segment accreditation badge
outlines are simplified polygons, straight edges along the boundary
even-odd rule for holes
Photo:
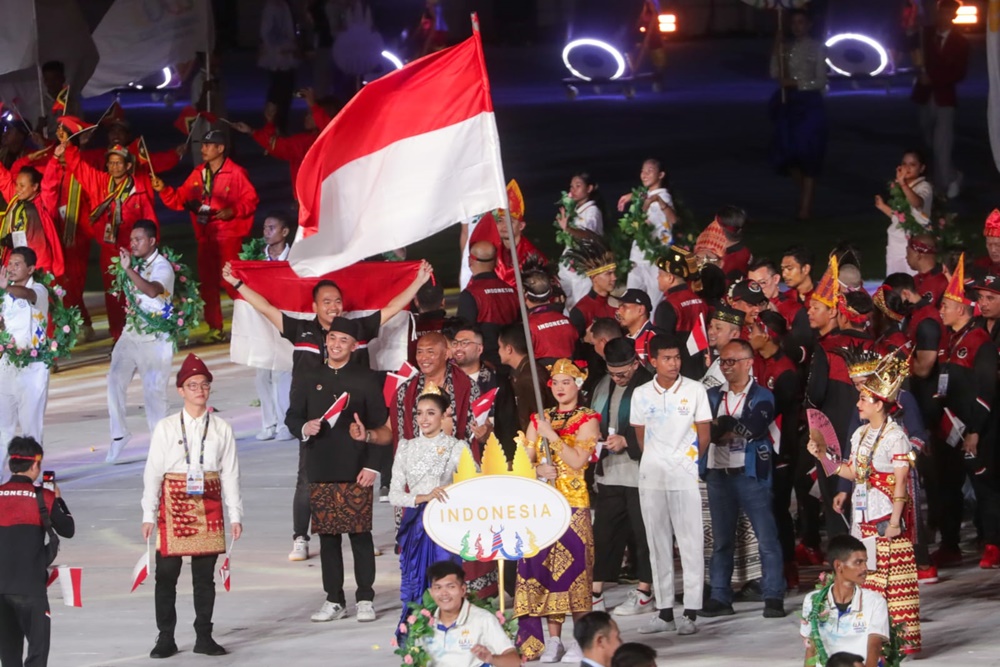
[[[199,466],[193,465],[188,468],[187,477],[186,488],[188,495],[203,495],[205,488],[205,479],[204,470]]]

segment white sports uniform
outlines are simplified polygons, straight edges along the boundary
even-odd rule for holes
[[[588,294],[592,286],[590,278],[580,274],[563,264],[560,259],[558,276],[563,290],[566,295],[566,313],[568,313],[578,301]],[[590,231],[603,236],[603,220],[601,212],[597,205],[592,201],[586,201],[577,207],[572,224],[576,228]]]
[[[654,311],[663,298],[663,294],[658,287],[658,268],[646,259],[642,250],[633,242],[629,258],[633,265],[627,280],[627,289],[637,288],[646,291],[650,297]],[[647,211],[647,222],[652,228],[652,234],[661,240],[663,244],[669,246],[672,242],[672,232],[667,223],[667,216],[666,211],[659,201],[651,203]],[[664,201],[668,206],[673,207],[673,202],[669,191],[664,188],[656,188],[647,192],[647,199],[658,197]]]
[[[42,362],[35,362],[19,369],[0,356],[0,445],[5,453],[9,441],[14,437],[19,425],[22,436],[31,437],[39,442],[43,441],[43,422],[47,399],[49,376],[49,368]],[[4,294],[2,300],[2,311],[4,327],[11,335],[18,348],[39,348],[49,344],[46,335],[49,299],[47,289],[30,278],[24,286],[35,293],[35,304],[30,303],[27,299],[13,297],[9,292]]]

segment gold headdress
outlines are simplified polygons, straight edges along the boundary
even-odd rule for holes
[[[426,384],[420,394],[420,396],[432,395],[436,395],[441,396],[447,398],[443,390],[439,387],[431,380],[427,380]]]
[[[582,237],[574,239],[572,244],[566,248],[563,261],[568,262],[569,267],[577,273],[589,278],[606,272],[615,270],[617,266],[614,255],[603,238],[595,234],[589,233]]]
[[[899,354],[905,347],[883,358],[876,368],[863,385],[862,390],[884,402],[895,403],[902,384],[909,375],[910,367],[909,354]]]
[[[849,375],[851,378],[860,377],[866,377],[875,373],[882,360],[881,356],[873,349],[865,349],[861,344],[855,344],[844,348],[840,348],[835,351],[843,357],[848,367]]]
[[[572,361],[566,358],[561,358],[551,365],[546,367],[552,377],[559,374],[568,375],[581,382],[585,380],[588,376],[587,372],[579,367]]]

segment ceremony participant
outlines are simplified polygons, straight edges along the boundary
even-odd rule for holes
[[[908,214],[917,224],[926,229],[930,224],[930,217],[934,199],[933,186],[924,177],[926,162],[921,152],[916,150],[909,150],[903,153],[901,163],[896,167],[895,178],[890,186],[899,189],[905,199],[909,209],[904,211],[896,211],[878,194],[875,198],[875,207],[891,220],[887,233],[888,241],[886,251],[886,274],[905,272],[912,274],[913,270],[908,266],[907,245],[911,239],[902,226],[898,216]]]
[[[915,236],[909,239],[906,252],[906,264],[910,271],[902,271],[913,276],[916,293],[922,297],[926,297],[930,303],[936,307],[940,305],[941,299],[948,284],[948,278],[941,263],[937,261],[937,247],[933,236],[928,234]]]
[[[786,321],[788,328],[792,326],[798,311],[804,307],[796,297],[796,293],[793,289],[785,292],[780,291],[779,287],[782,281],[780,268],[770,258],[756,258],[748,265],[747,278],[758,283],[770,303],[770,309],[775,311],[782,315]]]
[[[713,265],[719,268],[728,282],[729,278],[722,266],[728,243],[728,240],[723,229],[717,220],[713,220],[697,237],[693,252],[697,258],[699,267],[703,267],[707,265]]]
[[[462,566],[449,559],[432,564],[426,571],[426,579],[430,581],[429,592],[437,608],[434,614],[433,633],[424,646],[431,658],[430,667],[479,667],[485,663],[494,667],[520,667],[521,658],[495,616],[487,611],[469,602]]]
[[[127,315],[123,332],[114,344],[108,374],[108,401],[111,441],[105,462],[115,463],[131,437],[127,423],[127,388],[138,371],[143,385],[143,404],[150,433],[154,432],[156,425],[167,416],[168,405],[167,388],[176,341],[167,334],[150,330],[150,326],[171,303],[171,296],[174,292],[175,274],[170,262],[158,252],[158,227],[150,220],[139,220],[134,223],[130,237],[131,251],[119,250],[120,265],[130,281],[131,298],[126,298],[127,304],[134,301],[137,312]]]
[[[429,333],[443,333],[448,317],[446,310],[444,290],[440,285],[429,282],[421,286],[414,297],[410,326],[411,333],[408,347],[407,360],[412,364],[416,364],[416,341],[423,335]],[[450,338],[451,332],[446,337]]]
[[[428,383],[416,402],[416,418],[420,428],[420,435],[412,439],[404,439],[399,442],[393,464],[389,501],[395,507],[403,509],[396,540],[400,550],[399,557],[401,575],[400,596],[402,603],[401,624],[410,613],[408,603],[421,601],[425,590],[433,583],[426,580],[428,568],[439,561],[450,560],[460,562],[456,556],[434,543],[424,530],[423,516],[426,505],[433,498],[445,503],[449,496],[444,488],[451,484],[463,450],[468,449],[468,444],[445,433],[441,425],[450,407],[450,401],[436,385]],[[397,640],[402,637],[397,631]]]
[[[38,350],[49,344],[46,332],[48,323],[49,295],[45,286],[34,281],[32,277],[37,261],[34,251],[28,247],[18,247],[12,251],[6,266],[0,266],[0,290],[2,294],[2,330],[10,335],[10,343],[25,351]],[[44,361],[31,362],[19,368],[5,354],[0,357],[0,444],[6,444],[16,433],[19,425],[21,435],[41,442],[43,438],[43,423],[48,395],[50,369]]]
[[[484,215],[469,238],[470,245],[485,240],[493,244],[498,253],[496,271],[498,277],[512,287],[516,287],[508,230],[505,216],[509,215],[514,234],[513,239],[517,259],[522,273],[530,266],[543,267],[547,265],[547,259],[523,234],[526,225],[524,217],[525,213],[524,200],[517,182],[512,179],[507,185],[508,209],[493,211]]]
[[[805,221],[811,217],[816,181],[822,170],[826,152],[828,125],[823,97],[827,86],[826,49],[822,41],[811,36],[813,24],[810,16],[805,10],[794,10],[788,13],[792,42],[783,45],[784,35],[777,31],[770,63],[770,77],[778,81],[780,89],[773,94],[769,103],[769,111],[774,130],[771,148],[773,166],[781,173],[791,173],[800,191],[797,221]]]
[[[609,304],[609,297],[617,283],[616,272],[617,266],[613,253],[603,239],[593,236],[576,239],[574,246],[566,249],[561,261],[569,261],[573,267],[572,271],[582,271],[588,280],[589,290],[579,297],[573,306],[567,300],[567,310],[569,318],[581,338],[585,336],[588,328],[597,317],[615,318],[616,309]]]
[[[176,387],[184,403],[182,412],[159,421],[153,432],[143,475],[142,514],[142,536],[148,542],[156,529],[155,605],[158,636],[150,658],[168,658],[179,651],[175,642],[176,614],[176,587],[185,555],[191,558],[196,638],[193,653],[217,656],[227,653],[212,637],[215,596],[214,576],[218,555],[226,552],[226,538],[224,526],[224,506],[230,522],[232,542],[238,540],[242,533],[243,510],[236,442],[231,426],[223,419],[211,415],[208,404],[213,376],[199,357],[189,353],[177,374]]]
[[[686,341],[696,326],[707,326],[709,310],[706,304],[695,292],[700,286],[700,275],[695,257],[690,253],[676,246],[670,246],[667,257],[662,257],[657,261],[658,271],[657,285],[663,294],[664,300],[656,307],[653,318],[654,325],[658,330],[675,335],[679,340]],[[687,377],[696,378],[704,372],[704,358],[700,355],[690,355],[685,344],[682,350],[683,360],[681,373]]]
[[[547,369],[530,356],[523,327],[519,322],[502,327],[498,338],[501,363],[510,369],[511,386],[513,391],[517,417],[517,426],[519,430],[526,431],[530,425],[530,418],[537,408],[529,363],[535,363],[540,384],[544,386],[550,380]],[[543,408],[555,407],[555,401],[550,392],[542,391]]]
[[[707,336],[709,349],[703,358],[702,369],[711,357],[715,357],[700,379],[703,385],[707,388],[719,386],[725,382],[725,377],[721,369],[718,356],[723,348],[730,342],[740,338],[746,317],[744,313],[729,306],[722,305],[714,309],[708,324]]]
[[[604,611],[592,611],[582,617],[574,623],[574,638],[581,649],[583,657],[579,667],[610,667],[613,657],[621,644],[621,636],[617,623]]]
[[[60,537],[71,538],[75,535],[75,522],[55,482],[51,490],[34,484],[42,474],[43,448],[31,437],[18,437],[4,442],[5,458],[9,456],[10,479],[0,487],[0,601],[0,662],[5,666],[47,667],[49,653],[51,617],[46,590],[48,560],[46,545],[47,522]]]
[[[360,337],[357,321],[337,316],[332,321],[324,341],[326,352],[322,365],[310,364],[294,371],[289,410],[285,420],[288,430],[300,437],[309,492],[312,532],[320,536],[322,576],[326,599],[319,611],[310,616],[313,623],[339,620],[347,614],[344,584],[342,536],[348,534],[353,555],[356,586],[356,615],[359,622],[375,621],[374,599],[375,559],[372,536],[373,490],[379,458],[376,446],[390,444],[392,435],[386,424],[388,413],[382,393],[382,384],[375,372],[350,359]],[[336,418],[325,416],[337,400],[347,393],[348,404]]]
[[[1000,327],[996,326],[1000,318],[1000,276],[992,274],[986,274],[978,279],[975,284],[976,294],[976,303],[982,313],[983,323],[995,346],[1000,338]]]
[[[557,402],[557,408],[545,410],[544,415],[533,414],[526,434],[520,438],[540,477],[552,482],[568,501],[572,511],[570,526],[554,545],[541,550],[537,555],[518,561],[513,613],[519,618],[518,643],[523,658],[549,663],[558,662],[579,662],[583,657],[580,646],[572,639],[564,647],[561,636],[566,614],[571,612],[575,622],[592,609],[590,593],[593,579],[594,547],[591,523],[589,494],[584,477],[589,460],[600,436],[600,416],[592,410],[579,405],[579,392],[587,374],[566,358],[556,361],[550,368],[550,389]],[[547,442],[551,460],[546,460],[541,444],[543,437]],[[546,620],[549,638],[543,642],[542,618]],[[557,553],[563,556],[549,557]]]
[[[610,303],[617,306],[616,318],[623,329],[626,337],[634,342],[637,356],[641,364],[649,368],[651,364],[651,353],[649,349],[650,340],[658,333],[651,322],[652,304],[649,294],[641,289],[629,288],[620,296]]]
[[[496,273],[497,259],[497,249],[488,241],[479,241],[471,247],[467,262],[472,275],[468,283],[459,295],[457,311],[458,318],[470,324],[478,324],[483,333],[483,358],[497,365],[499,361],[497,337],[501,328],[518,320],[520,316],[517,294],[514,288],[499,279]]]
[[[721,268],[729,281],[734,282],[745,278],[749,264],[753,258],[749,249],[743,242],[743,234],[748,218],[746,211],[742,208],[727,204],[716,213],[715,221],[722,229],[726,242],[725,252],[722,258]]]
[[[35,252],[37,259],[37,269],[61,276],[64,271],[64,262],[61,245],[54,221],[57,205],[54,197],[44,196],[42,189],[42,174],[32,166],[21,167],[16,174],[11,174],[0,164],[0,193],[8,203],[0,224],[0,243],[4,246],[0,263],[5,264],[12,248],[28,246]]]
[[[914,84],[911,99],[919,108],[920,123],[925,145],[932,148],[933,179],[935,189],[951,198],[958,197],[963,175],[953,167],[953,155],[955,116],[957,101],[956,87],[966,76],[970,49],[969,42],[962,32],[954,28],[954,20],[962,3],[957,0],[938,0],[934,26],[923,27],[914,48],[919,50],[919,57],[915,58],[918,69],[918,76]]]
[[[940,309],[942,323],[949,329],[950,337],[941,356],[937,395],[945,414],[941,421],[939,437],[932,441],[933,476],[927,481],[940,500],[936,518],[941,535],[941,549],[933,557],[938,568],[960,563],[959,538],[963,508],[962,485],[967,475],[975,493],[984,546],[980,567],[984,569],[1000,568],[1000,493],[996,479],[996,420],[992,411],[997,389],[998,352],[988,332],[973,316],[974,305],[966,292],[963,254],[943,298]]]
[[[652,577],[646,533],[643,521],[638,490],[641,452],[639,448],[635,430],[630,421],[632,397],[637,388],[648,383],[653,377],[638,361],[633,344],[627,339],[620,337],[608,342],[604,349],[604,358],[609,373],[596,384],[590,406],[601,415],[601,435],[605,443],[595,474],[597,493],[594,503],[594,537],[595,549],[593,593],[593,607],[600,612],[604,610],[603,586],[605,582],[617,582],[626,545],[630,545],[631,556],[636,565],[639,582],[637,589],[629,591],[626,601],[613,610],[616,617],[654,612],[655,608],[652,603]]]
[[[198,246],[198,272],[200,283],[200,294],[205,304],[204,318],[210,329],[202,343],[217,343],[225,340],[219,288],[231,289],[222,279],[222,267],[228,262],[237,259],[245,236],[250,232],[258,202],[258,196],[244,169],[232,161],[226,154],[225,135],[219,130],[210,130],[201,140],[201,155],[204,162],[194,170],[179,188],[168,186],[159,178],[153,178],[152,188],[160,194],[161,201],[171,210],[189,210]]]
[[[574,204],[572,212],[561,206],[555,221],[570,240],[559,260],[558,278],[566,296],[566,311],[571,310],[591,289],[590,275],[574,266],[573,260],[567,256],[581,239],[593,238],[599,240],[604,237],[603,216],[600,203],[601,199],[595,179],[588,172],[578,172],[572,176],[567,194]]]
[[[753,351],[749,342],[734,339],[721,350],[720,363],[727,382],[707,391],[714,418],[711,443],[706,456],[699,458],[699,467],[706,481],[712,526],[713,550],[710,569],[711,597],[699,614],[708,617],[732,614],[732,582],[737,541],[737,523],[741,509],[747,515],[757,542],[762,569],[761,585],[765,618],[785,617],[783,601],[785,587],[782,553],[772,507],[771,489],[773,448],[768,431],[775,416],[773,393],[752,379]]]
[[[866,586],[866,579],[872,575],[868,572],[866,547],[858,538],[848,535],[841,535],[831,539],[827,547],[828,559],[833,568],[833,581],[828,587],[807,594],[803,602],[800,635],[806,642],[805,659],[807,663],[821,653],[830,656],[846,651],[864,657],[864,667],[878,667],[883,657],[883,645],[889,641],[889,615],[886,602],[882,595]],[[812,617],[816,616],[816,631],[812,626]]]
[[[750,327],[760,313],[768,308],[769,301],[759,284],[749,279],[741,279],[731,285],[727,297],[728,304],[733,308],[744,313],[744,320],[739,337],[747,341],[750,331]]]
[[[522,277],[526,305],[528,309],[528,318],[533,346],[533,356],[541,364],[548,365],[560,358],[573,358],[580,337],[571,322],[563,313],[563,307],[561,303],[552,302],[553,286],[549,275],[541,270],[529,270]]]
[[[106,171],[99,171],[83,160],[79,149],[70,142],[66,128],[60,125],[58,132],[60,143],[54,150],[55,157],[65,162],[67,172],[79,182],[93,208],[89,217],[90,234],[100,245],[100,267],[105,293],[105,303],[111,336],[115,341],[120,337],[125,325],[124,305],[121,298],[109,294],[114,276],[107,269],[113,258],[118,256],[121,250],[130,251],[132,228],[138,220],[149,220],[158,223],[153,203],[153,188],[146,173],[135,173],[135,159],[126,147],[118,145],[109,148],[106,154]]]
[[[877,571],[869,574],[863,585],[885,597],[890,618],[907,644],[903,650],[907,653],[918,653],[921,648],[917,571],[913,548],[914,523],[912,484],[910,477],[912,445],[904,430],[890,414],[895,410],[900,387],[908,374],[908,359],[894,354],[884,358],[875,371],[863,384],[857,406],[861,420],[868,422],[852,433],[850,459],[844,463],[828,461],[826,443],[809,440],[809,451],[838,477],[855,482],[852,498],[853,518],[851,533],[856,538],[876,537]]]
[[[298,42],[298,34],[300,29],[293,4],[279,0],[265,0],[260,16],[258,66],[268,72],[268,87],[265,100],[275,108],[274,124],[282,134],[287,133],[288,117],[295,89],[296,71],[300,64],[300,50]]]
[[[815,337],[808,319],[808,310],[811,295],[815,288],[811,273],[815,259],[813,253],[802,246],[793,246],[783,251],[780,267],[782,280],[789,289],[788,294],[800,305],[790,324],[790,332],[785,348],[789,355],[796,363],[807,364],[815,343]]]
[[[672,227],[676,224],[677,218],[672,197],[668,190],[666,168],[659,159],[650,158],[643,162],[640,172],[640,183],[646,191],[646,196],[643,206],[648,227],[645,231],[649,238],[657,240],[664,246],[669,246],[673,242]],[[657,305],[662,298],[662,292],[657,285],[657,267],[654,260],[646,257],[646,254],[634,240],[628,257],[633,267],[628,276],[627,288],[645,291],[650,297],[652,306]],[[631,202],[632,194],[625,194],[618,200],[618,212],[624,212]]]
[[[712,414],[706,390],[702,383],[681,376],[681,343],[671,336],[657,334],[650,342],[650,360],[655,372],[653,380],[634,390],[629,417],[642,453],[639,468],[639,496],[644,525],[651,527],[647,534],[658,614],[639,630],[641,635],[675,630],[681,635],[694,634],[697,630],[695,619],[702,606],[704,575],[704,541],[701,497],[698,486],[698,458],[706,454],[709,445]],[[674,541],[675,537],[683,571],[684,612],[678,621],[674,617]]]
[[[977,270],[984,270],[993,275],[1000,275],[1000,209],[994,209],[986,219],[984,226],[983,234],[985,243],[986,255],[977,258],[974,265]]]
[[[611,662],[609,667],[657,667],[657,650],[644,644],[633,642],[623,643],[623,644],[617,649]]]

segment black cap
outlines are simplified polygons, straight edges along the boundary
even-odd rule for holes
[[[614,299],[617,303],[612,303],[609,298],[609,303],[615,307],[622,304],[632,304],[641,305],[645,307],[647,314],[651,314],[652,310],[652,305],[649,295],[643,290],[632,288],[626,290],[621,296]]]
[[[207,132],[202,139],[202,143],[209,144],[213,144],[226,145],[226,139],[224,134],[221,130],[213,129]]]
[[[359,332],[356,320],[338,316],[333,319],[328,333],[337,332],[347,334],[357,341],[359,338]]]
[[[721,305],[712,312],[712,319],[718,320],[742,327],[745,321],[745,313],[736,309],[725,305]]]
[[[636,354],[635,341],[626,337],[621,337],[610,340],[605,344],[604,355],[607,366],[612,367],[626,366],[632,363],[636,358]]]
[[[768,299],[764,293],[760,285],[755,281],[747,279],[734,283],[729,290],[729,297],[731,301],[735,300],[739,300],[752,305],[764,305],[768,303]]]
[[[974,282],[974,288],[979,291],[987,291],[996,293],[1000,293],[1000,276],[993,275],[992,273],[987,273],[977,278]]]

